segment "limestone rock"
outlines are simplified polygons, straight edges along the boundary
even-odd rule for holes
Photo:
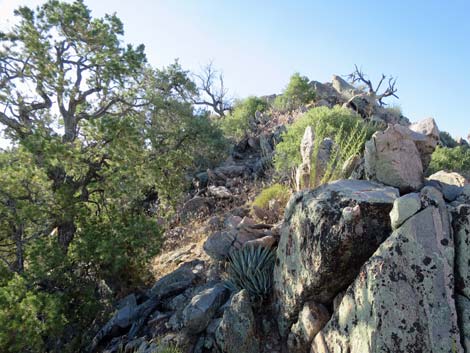
[[[228,299],[229,291],[223,284],[217,284],[216,285],[201,292],[193,297],[188,305],[183,309],[183,318],[184,326],[188,329],[190,333],[196,334],[204,331],[221,305]]]
[[[406,352],[462,352],[454,300],[453,255],[453,244],[448,221],[447,211],[435,206],[429,206],[409,219],[386,240],[362,268],[356,280],[347,290],[338,309],[328,323],[313,341],[311,353],[333,353],[348,352],[353,353]]]
[[[224,353],[260,353],[260,342],[256,336],[255,317],[250,302],[249,296],[245,289],[234,295],[229,306],[224,312],[222,320],[216,331],[216,341],[218,345]]]
[[[413,140],[404,130],[411,131],[406,128],[398,124],[393,126],[389,126],[385,131],[379,131],[374,134],[371,140],[366,143],[365,152],[365,170],[367,178],[371,180],[376,180],[384,184],[399,188],[401,192],[406,192],[418,190],[423,186],[423,167],[420,154]]]
[[[409,129],[425,136],[425,138],[416,141],[416,145],[421,154],[423,165],[424,171],[428,166],[431,159],[431,156],[435,149],[440,139],[439,134],[439,130],[435,121],[433,118],[428,118],[416,123],[409,126]]]
[[[289,353],[307,353],[311,343],[316,334],[323,328],[330,318],[330,315],[327,309],[322,305],[311,301],[306,303],[301,311],[297,322],[293,326],[289,335],[287,344]]]
[[[390,233],[391,229],[388,215],[398,194],[398,190],[367,181],[351,180],[343,180],[324,185],[313,191],[297,193],[290,199],[285,212],[285,218],[277,253],[277,260],[274,272],[274,291],[276,296],[279,314],[278,321],[281,335],[286,336],[292,323],[297,320],[297,316],[304,303],[310,299],[320,303],[330,303],[337,293],[348,286],[354,279],[362,265]],[[343,208],[351,208],[343,213]]]
[[[410,193],[399,198],[395,200],[390,216],[392,228],[395,230],[409,218],[418,212],[421,208],[421,202],[419,194],[415,193]]]

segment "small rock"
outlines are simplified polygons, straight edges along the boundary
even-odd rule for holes
[[[330,318],[328,311],[323,305],[311,301],[306,303],[301,311],[300,310],[298,321],[293,325],[288,338],[288,343],[289,353],[303,353],[308,352],[310,344],[315,336],[326,324]]]
[[[229,293],[228,289],[223,284],[216,284],[216,285],[199,293],[193,297],[188,305],[183,309],[183,320],[184,326],[188,329],[190,333],[195,334],[200,333],[204,331],[219,308],[228,299]]]
[[[272,248],[276,242],[276,238],[270,235],[257,239],[248,241],[243,245],[244,247],[249,246],[260,246],[270,248]]]
[[[257,337],[256,330],[255,319],[248,294],[246,290],[242,290],[233,296],[230,305],[225,311],[221,322],[216,331],[216,340],[219,347],[226,353],[260,353],[260,343]]]
[[[421,208],[421,202],[419,194],[415,193],[410,193],[395,200],[390,215],[392,229],[395,230],[409,218],[418,212]]]
[[[231,192],[224,186],[209,186],[208,189],[208,191],[212,196],[223,199],[230,198],[233,196]]]

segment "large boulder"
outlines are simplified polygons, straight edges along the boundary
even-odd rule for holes
[[[455,241],[455,263],[456,287],[459,292],[470,299],[470,204],[462,204],[452,210],[452,223]]]
[[[418,190],[423,186],[423,166],[420,154],[411,135],[413,133],[407,128],[398,124],[393,126],[389,126],[385,131],[379,131],[374,134],[371,140],[366,143],[365,150],[365,167],[366,177],[370,180],[376,180],[384,184],[399,188],[401,192],[406,192]]]
[[[339,291],[346,288],[355,278],[361,266],[391,232],[389,215],[395,199],[399,196],[397,189],[380,185],[369,181],[351,180],[342,180],[321,186],[315,190],[295,194],[288,203],[285,214],[285,218],[277,253],[277,260],[274,272],[274,289],[277,300],[279,315],[278,321],[281,334],[286,336],[292,323],[297,320],[297,315],[306,301],[314,300],[319,303],[330,303]]]
[[[229,294],[229,290],[223,285],[219,283],[214,286],[203,291],[193,297],[188,305],[183,309],[183,320],[184,326],[188,329],[190,333],[195,334],[202,332],[206,329],[218,309],[227,301]]]
[[[348,289],[332,319],[315,338],[312,345],[311,353],[333,353],[348,352],[352,353],[395,352],[462,352],[454,298],[454,282],[453,269],[454,251],[448,215],[442,197],[431,189],[421,196],[426,200],[435,202],[438,207],[430,205],[409,219],[382,244],[371,258],[362,268],[356,280]]]
[[[416,123],[410,125],[409,129],[420,134],[424,136],[424,138],[419,138],[416,142],[417,147],[420,152],[424,170],[427,168],[431,160],[431,156],[435,149],[440,139],[439,134],[439,130],[435,121],[433,118],[428,118]]]
[[[241,352],[248,353],[260,353],[260,342],[256,335],[256,325],[254,315],[247,290],[242,290],[233,296],[229,306],[224,312],[223,317],[216,331],[216,340],[217,344],[224,353],[237,353]]]
[[[470,301],[467,297],[457,294],[456,297],[456,305],[458,312],[458,319],[461,337],[461,340],[465,353],[470,353]]]

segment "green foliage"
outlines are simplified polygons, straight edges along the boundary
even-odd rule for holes
[[[276,183],[262,190],[259,195],[257,195],[252,204],[252,206],[256,206],[260,208],[267,209],[271,200],[277,200],[281,205],[285,205],[288,201],[290,197],[291,193],[290,188],[284,185]]]
[[[271,291],[273,271],[275,258],[275,252],[266,247],[254,246],[247,246],[239,250],[234,250],[230,253],[227,271],[228,276],[227,283],[230,288],[237,290],[245,289],[253,300],[259,301],[267,297]]]
[[[291,77],[289,83],[284,91],[281,95],[276,98],[273,104],[275,109],[282,111],[290,110],[294,109],[311,102],[315,99],[315,91],[313,87],[309,84],[309,80],[307,76],[302,76],[298,73],[294,73]]]
[[[54,338],[60,336],[62,330],[65,323],[65,317],[61,311],[62,305],[60,296],[56,296],[31,288],[23,277],[16,275],[4,285],[0,287],[0,322],[2,323],[0,331],[0,343],[1,351],[6,353],[21,352],[45,352],[46,348],[45,343],[42,337]]]
[[[453,148],[458,146],[458,144],[448,132],[442,131],[441,131],[439,135],[441,143],[443,146],[444,147]]]
[[[172,345],[166,347],[161,350],[159,350],[159,352],[164,353],[182,353],[182,350],[176,346]]]
[[[0,324],[0,352],[82,352],[93,327],[106,320],[110,303],[143,284],[148,274],[147,262],[160,248],[162,230],[160,226],[187,186],[187,175],[195,170],[208,168],[222,158],[227,145],[222,132],[205,114],[196,114],[189,100],[196,92],[196,86],[177,62],[158,71],[147,66],[143,46],[133,47],[122,43],[123,25],[115,15],[94,19],[82,1],[66,2],[49,0],[34,11],[25,7],[18,9],[19,24],[0,38],[0,66],[3,70],[0,88],[0,126],[15,147],[0,152]],[[18,296],[12,297],[13,288]]]
[[[282,140],[276,147],[274,160],[274,164],[276,171],[285,176],[290,175],[291,171],[301,163],[300,144],[307,126],[312,126],[315,135],[312,162],[313,166],[312,171],[315,171],[314,166],[320,145],[324,138],[331,138],[334,142],[336,146],[333,151],[332,157],[329,162],[323,182],[331,180],[338,176],[342,163],[347,160],[350,156],[361,154],[365,143],[371,136],[375,130],[374,126],[365,122],[356,114],[347,109],[336,106],[332,109],[325,107],[314,108],[309,111],[287,128],[287,130],[282,136]],[[315,178],[314,174],[311,178]]]
[[[260,98],[252,96],[240,101],[236,102],[231,113],[226,116],[221,122],[220,125],[226,136],[235,139],[239,139],[245,136],[250,131],[250,123],[254,118],[256,111],[264,112],[269,107],[266,101]]]
[[[430,175],[438,171],[443,170],[451,172],[456,172],[460,174],[466,178],[470,178],[470,148],[462,146],[459,146],[454,148],[440,147],[437,148],[432,155],[432,158],[429,166],[427,170],[427,174]]]

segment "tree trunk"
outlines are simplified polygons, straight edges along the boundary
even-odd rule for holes
[[[68,249],[68,248],[74,237],[76,231],[76,227],[73,220],[69,220],[62,222],[58,227],[58,240],[59,244],[65,253],[67,253]]]

